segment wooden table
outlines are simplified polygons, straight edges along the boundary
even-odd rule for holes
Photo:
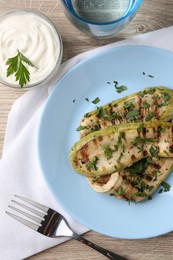
[[[85,51],[90,50],[96,47],[131,37],[135,35],[144,33],[173,25],[173,0],[144,0],[136,16],[127,28],[119,34],[108,39],[97,40],[89,37],[80,32],[68,22],[64,15],[60,1],[56,0],[10,0],[8,1],[0,1],[0,10],[2,11],[11,8],[19,8],[23,7],[28,8],[34,8],[46,14],[55,24],[58,27],[62,37],[64,48],[63,61],[65,61],[72,57]],[[173,232],[159,237],[142,240],[122,240],[104,236],[91,231],[84,235],[87,239],[91,240],[99,245],[122,255],[126,255],[129,259],[138,260],[173,260]],[[81,260],[86,259],[90,260],[97,259],[101,260],[106,258],[95,251],[75,241],[70,241],[47,250],[27,259],[30,260],[63,260],[61,259],[70,260]],[[2,154],[3,143],[7,119],[8,113],[13,103],[18,97],[24,93],[23,91],[9,88],[0,84],[0,150]],[[166,209],[160,209],[165,211],[166,215]]]

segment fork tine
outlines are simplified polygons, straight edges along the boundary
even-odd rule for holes
[[[30,214],[15,207],[11,206],[8,207],[15,211],[31,219],[40,224],[43,219],[38,218]]]
[[[43,213],[32,208],[17,201],[13,200],[11,200],[12,202],[18,205],[23,208],[24,208],[33,213],[41,217],[42,218],[44,218],[45,214],[46,213]]]
[[[7,214],[19,222],[23,224],[36,231],[38,231],[36,230],[40,227],[39,226],[35,224],[20,217],[7,211],[6,210],[6,214]]]
[[[45,212],[47,212],[49,208],[43,205],[32,200],[26,198],[22,196],[16,195],[14,196],[22,200],[35,207],[40,209],[41,210]]]

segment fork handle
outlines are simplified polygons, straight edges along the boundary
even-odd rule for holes
[[[104,255],[110,259],[115,260],[127,260],[127,258],[121,256],[108,250],[97,245],[78,235],[76,234],[72,237],[75,239],[92,248]]]

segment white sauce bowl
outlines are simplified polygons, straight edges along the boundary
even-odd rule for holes
[[[6,75],[8,66],[5,62],[10,58],[16,56],[18,52],[18,50],[33,63],[36,67],[32,67],[26,64],[24,64],[30,73],[30,81],[22,88],[26,88],[40,85],[51,80],[57,73],[62,59],[63,47],[61,37],[57,29],[54,25],[46,16],[39,12],[34,10],[26,9],[21,9],[17,10],[11,10],[7,12],[0,14],[0,82],[8,86],[13,87],[20,87],[18,81],[16,81],[14,74],[7,77]]]

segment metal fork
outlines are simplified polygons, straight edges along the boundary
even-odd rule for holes
[[[29,199],[25,198],[21,196],[15,195],[18,199],[23,201],[30,205],[30,206],[27,205],[23,203],[21,203],[15,200],[11,200],[11,203],[12,202],[20,207],[25,209],[26,211],[24,211],[20,209],[13,206],[9,206],[11,209],[28,218],[33,221],[31,222],[24,218],[14,214],[7,211],[5,212],[9,215],[30,228],[46,236],[55,238],[58,237],[67,237],[75,239],[94,249],[104,255],[110,259],[115,260],[126,260],[128,259],[117,254],[107,250],[87,240],[76,233],[72,230],[66,220],[61,214],[54,210],[41,204]],[[28,213],[27,211],[32,212],[33,214]],[[34,207],[29,207],[32,206]]]

